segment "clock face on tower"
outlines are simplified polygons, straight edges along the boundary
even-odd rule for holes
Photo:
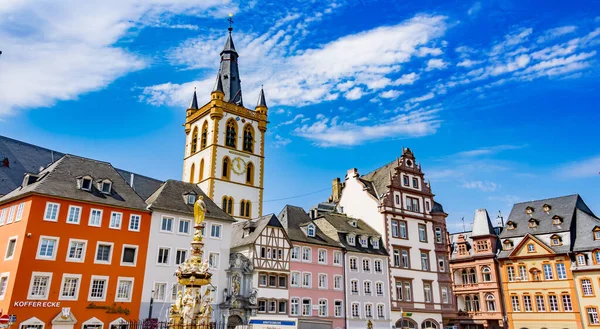
[[[237,157],[233,159],[232,163],[233,169],[232,167],[233,172],[239,175],[242,175],[246,170],[246,165],[245,161],[241,158],[239,157]]]

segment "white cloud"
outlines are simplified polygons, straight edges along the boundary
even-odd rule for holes
[[[434,94],[431,92],[419,97],[415,97],[408,100],[408,103],[417,103],[432,99],[433,97],[434,99]]]
[[[130,72],[139,70],[149,65],[149,61],[115,44],[133,30],[155,25],[170,15],[186,12],[191,15],[211,15],[217,6],[222,7],[223,3],[219,0],[89,0],[87,1],[53,1],[45,2],[23,1],[1,1],[0,6],[0,37],[3,53],[0,64],[0,116],[12,113],[17,109],[51,106],[59,100],[72,100],[84,93],[101,89],[105,87],[116,79]],[[230,10],[235,11],[233,5],[226,5]]]
[[[274,112],[277,114],[284,114],[285,112],[285,110],[281,108],[279,109],[278,109]]]
[[[397,90],[389,90],[380,94],[379,96],[383,98],[390,99],[394,99],[403,94],[403,91]]]
[[[441,69],[445,68],[448,64],[441,59],[432,59],[427,62],[426,72],[427,71],[435,70],[437,69]]]
[[[469,68],[475,65],[482,63],[484,61],[476,61],[468,59],[465,59],[457,64],[458,67],[465,67]]]
[[[419,75],[413,72],[414,73],[405,74],[403,75],[399,78],[393,81],[391,84],[395,86],[402,85],[412,85],[419,77]]]
[[[498,187],[496,183],[488,181],[472,181],[470,182],[465,182],[462,186],[463,188],[472,189],[476,189],[480,190],[484,192],[491,192],[495,191]]]
[[[600,155],[575,162],[569,163],[565,165],[560,167],[556,172],[560,177],[567,178],[590,178],[594,177],[596,178],[600,176]]]
[[[318,48],[293,50],[304,36],[297,33],[294,24],[283,24],[260,35],[237,33],[233,34],[237,49],[244,63],[240,68],[246,102],[253,101],[261,83],[265,83],[265,89],[270,105],[294,105],[299,106],[318,103],[342,96],[352,100],[377,91],[391,84],[408,84],[414,82],[416,75],[406,75],[394,81],[390,78],[401,69],[401,64],[409,62],[418,55],[420,47],[426,47],[433,41],[442,36],[446,29],[446,17],[438,16],[418,15],[397,25],[381,27],[347,36],[326,43]],[[173,50],[171,58],[173,63],[193,68],[206,68],[217,70],[219,57],[218,53],[224,42],[224,35],[204,36],[185,43]],[[147,94],[144,100],[152,104],[164,104],[182,107],[190,89],[164,88],[160,85],[146,87],[143,92]],[[197,83],[214,80],[214,72]],[[268,81],[278,81],[271,86]]]
[[[277,126],[281,126],[290,125],[294,123],[299,120],[304,118],[304,115],[302,114],[298,114],[291,119],[287,121],[281,123]]]
[[[511,145],[505,144],[507,145],[499,145],[487,147],[480,148],[472,150],[463,151],[459,152],[451,157],[476,157],[486,155],[491,155],[496,154],[503,151],[521,149],[527,147],[527,145]]]
[[[493,47],[490,55],[495,56],[503,52],[508,48],[512,46],[518,45],[526,41],[531,33],[532,35],[533,29],[531,28],[523,28],[517,32],[506,35],[503,41]]]
[[[430,55],[437,56],[442,54],[443,53],[441,49],[439,48],[421,47],[418,50],[418,54],[416,55],[422,57]]]
[[[478,14],[482,7],[481,2],[475,2],[469,9],[467,13],[470,16],[474,16]]]
[[[291,143],[291,139],[287,138],[285,138],[277,134],[277,135],[274,136],[274,142],[269,144],[272,145],[276,148],[284,147],[290,143]]]
[[[559,27],[547,30],[543,35],[537,38],[537,42],[539,43],[543,43],[551,40],[563,35],[575,32],[577,28],[576,26],[561,26],[563,27]]]
[[[324,117],[320,117],[319,120],[310,125],[304,125],[295,129],[294,133],[300,136],[313,141],[318,145],[323,147],[340,146],[350,146],[383,139],[396,138],[404,138],[425,136],[435,133],[439,127],[441,122],[437,116],[438,109],[422,109],[413,112],[400,114],[369,126],[363,126],[359,125],[354,122],[339,122],[337,116],[331,119]]]

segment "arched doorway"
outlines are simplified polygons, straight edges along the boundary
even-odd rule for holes
[[[407,318],[403,318],[405,319],[399,320],[397,321],[395,325],[396,328],[399,329],[416,329],[418,328],[416,322],[411,319]]]
[[[227,329],[234,329],[238,326],[242,326],[243,325],[243,321],[241,317],[238,315],[232,315],[230,316],[229,316],[227,324]]]

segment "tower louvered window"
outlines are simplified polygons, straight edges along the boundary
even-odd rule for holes
[[[251,215],[251,202],[247,200],[242,200],[240,204],[240,216],[245,217],[250,217]]]
[[[237,131],[237,126],[236,121],[232,119],[227,122],[226,129],[226,146],[234,147],[235,148],[236,147]]]
[[[253,152],[253,142],[254,144],[253,135],[253,130],[252,126],[248,125],[244,128],[243,139],[243,149],[244,151]]]
[[[201,134],[201,149],[204,149],[207,145],[208,124],[207,122],[206,122],[204,122]]]

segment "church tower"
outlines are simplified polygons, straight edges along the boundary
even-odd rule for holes
[[[186,141],[182,181],[196,183],[213,201],[238,220],[255,218],[262,215],[264,163],[264,140],[267,127],[267,108],[264,92],[262,88],[254,111],[243,106],[241,83],[238,66],[238,54],[233,43],[230,25],[228,38],[220,55],[221,61],[215,84],[210,96],[210,101],[199,108],[195,89],[187,112],[185,125]]]

